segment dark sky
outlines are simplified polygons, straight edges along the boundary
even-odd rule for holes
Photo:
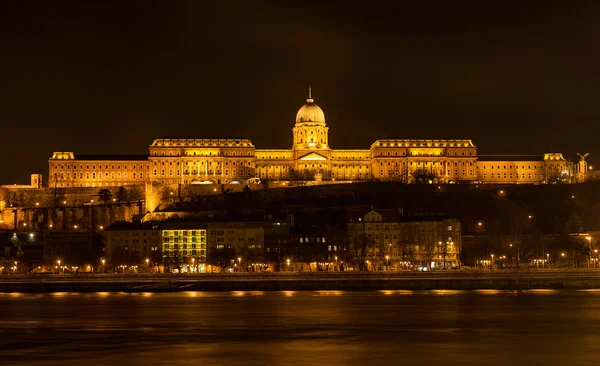
[[[590,162],[600,161],[598,138],[600,114],[600,2],[564,1],[324,1],[89,1],[0,1],[0,183],[28,182],[30,172],[47,173],[47,160],[54,151],[73,151],[77,153],[145,153],[154,138],[170,136],[197,137],[249,137],[258,148],[290,148],[295,115],[311,85],[316,102],[325,110],[332,148],[368,148],[376,138],[471,138],[483,154],[533,154],[558,151],[575,160],[575,152],[591,152]]]

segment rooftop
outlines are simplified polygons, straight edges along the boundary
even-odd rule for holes
[[[544,155],[479,155],[479,161],[544,161]]]
[[[90,161],[148,161],[148,155],[124,155],[102,154],[74,154],[71,152],[55,152],[49,160],[67,160]]]

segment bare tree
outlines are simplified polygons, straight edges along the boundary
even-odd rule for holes
[[[513,254],[513,261],[517,260],[515,264],[518,269],[521,263],[531,257],[534,252],[533,248],[529,244],[526,239],[526,234],[530,226],[530,219],[526,207],[522,205],[509,201],[507,201],[505,209],[506,209],[505,215],[508,221],[508,226],[509,232],[513,240],[512,246]]]

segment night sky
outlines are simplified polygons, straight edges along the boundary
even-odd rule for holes
[[[600,161],[598,138],[600,114],[600,2],[564,1],[363,1],[153,1],[4,1],[0,5],[0,184],[29,182],[29,173],[40,172],[47,178],[47,160],[55,150],[79,153],[147,154],[149,144],[158,137],[249,138],[259,148],[291,148],[295,114],[304,101],[310,84],[317,104],[325,110],[332,148],[368,148],[376,138],[470,138],[478,146],[480,154],[538,154],[559,151],[576,160],[575,152],[590,152],[589,163]]]

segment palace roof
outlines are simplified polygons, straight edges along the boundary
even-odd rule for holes
[[[213,147],[253,147],[252,142],[248,139],[203,139],[181,138],[165,138],[161,139],[155,139],[150,147],[171,147],[175,146],[180,147],[190,146]]]
[[[478,160],[483,162],[490,161],[509,161],[513,162],[518,161],[534,161],[538,162],[540,161],[544,161],[544,155],[480,155]]]
[[[466,139],[454,140],[436,140],[414,139],[379,139],[374,142],[371,146],[371,148],[376,147],[475,147],[471,140]]]

